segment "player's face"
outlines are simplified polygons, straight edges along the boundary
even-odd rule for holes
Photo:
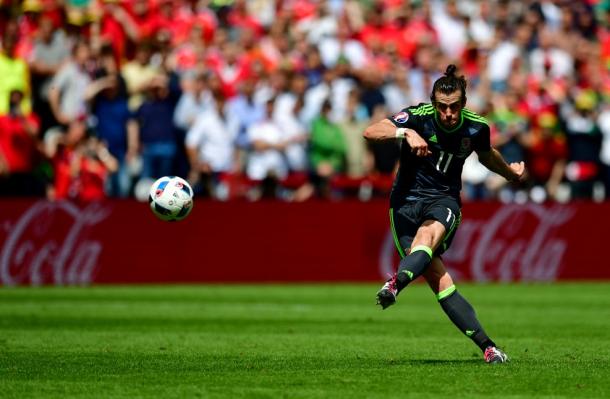
[[[451,128],[455,127],[460,122],[460,116],[463,105],[461,98],[461,91],[457,89],[457,91],[447,94],[436,92],[434,106],[437,112],[438,117],[441,123],[444,127]]]

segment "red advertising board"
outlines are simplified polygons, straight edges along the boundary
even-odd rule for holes
[[[327,282],[380,281],[395,267],[397,260],[389,227],[386,201],[360,202],[353,201],[294,204],[275,202],[196,202],[192,214],[182,222],[170,223],[157,220],[145,204],[132,201],[111,201],[80,206],[65,202],[5,200],[0,202],[0,285],[14,285],[118,283],[283,282]],[[610,204],[577,203],[566,205],[505,205],[494,203],[474,203],[463,206],[464,219],[451,247],[443,258],[457,281],[549,281],[569,279],[610,279],[610,262],[604,257],[605,227],[610,225]]]

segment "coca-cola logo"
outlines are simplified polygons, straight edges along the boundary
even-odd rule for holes
[[[553,281],[558,277],[568,245],[567,240],[558,236],[561,227],[567,224],[576,213],[575,209],[564,205],[557,205],[549,207],[537,204],[515,205],[501,206],[488,220],[463,220],[450,248],[443,256],[443,260],[449,271],[456,279],[460,279],[464,274],[468,274],[474,281],[482,282],[493,281]],[[381,250],[380,261],[380,271],[383,277],[395,270],[392,234],[388,233]]]
[[[0,283],[9,286],[24,284],[38,285],[51,283],[59,285],[70,284],[86,285],[92,282],[103,246],[101,242],[89,238],[92,228],[110,215],[112,209],[107,205],[93,203],[82,209],[70,202],[50,202],[42,201],[34,204],[14,221],[2,221],[1,225],[6,235],[0,250]]]

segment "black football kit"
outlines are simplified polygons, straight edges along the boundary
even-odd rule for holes
[[[445,239],[435,252],[438,256],[447,250],[461,220],[461,202],[460,198],[462,169],[466,158],[474,151],[491,151],[489,126],[484,118],[465,108],[461,111],[460,120],[454,129],[448,130],[441,125],[432,104],[422,104],[406,108],[389,119],[398,128],[409,128],[415,130],[427,143],[432,155],[419,157],[412,153],[405,139],[401,147],[399,170],[395,179],[390,198],[390,218],[396,246],[403,258],[409,250],[413,239],[420,225],[426,220],[437,220],[446,227]]]

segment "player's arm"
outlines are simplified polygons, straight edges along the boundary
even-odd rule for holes
[[[514,182],[523,181],[525,178],[525,167],[524,162],[514,163],[508,164],[497,150],[493,147],[486,151],[478,151],[477,153],[480,161],[487,169],[500,175],[510,182]]]
[[[409,145],[412,152],[418,156],[426,156],[432,154],[429,150],[426,142],[415,130],[404,127],[398,127],[388,119],[384,119],[368,126],[363,133],[364,138],[368,140],[380,140],[401,139],[405,139]]]

